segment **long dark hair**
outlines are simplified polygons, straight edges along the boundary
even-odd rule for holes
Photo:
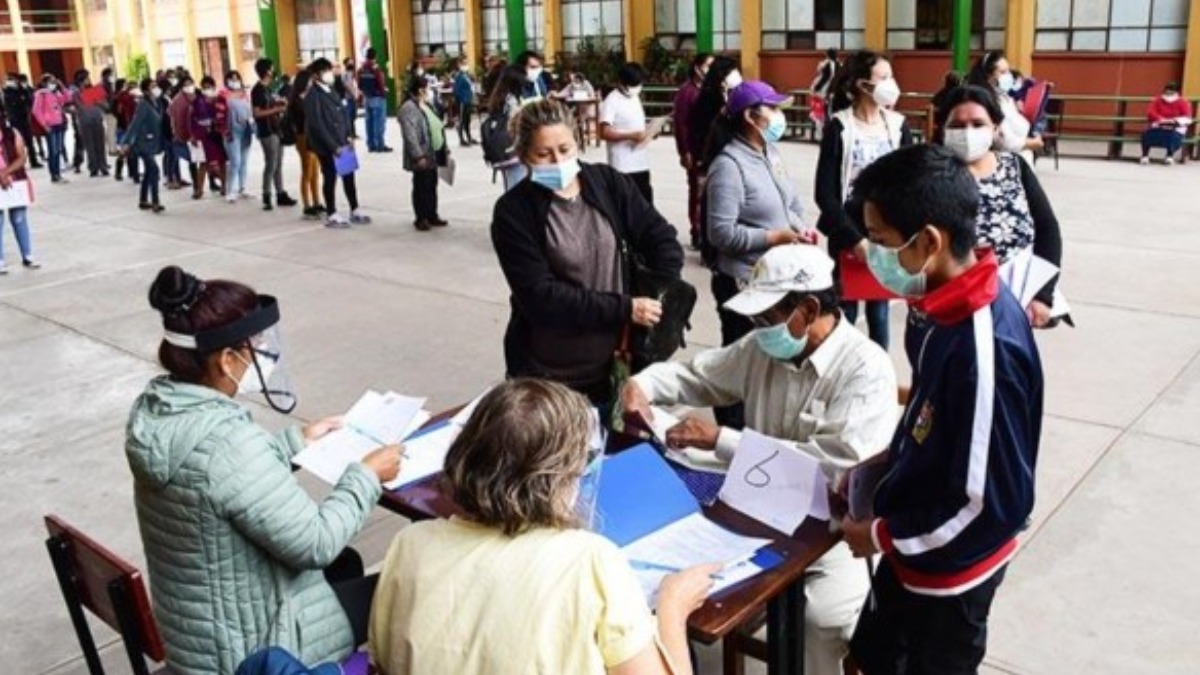
[[[162,315],[162,322],[165,330],[185,335],[191,335],[232,323],[254,311],[258,306],[258,297],[252,289],[237,282],[218,280],[203,281],[176,266],[167,266],[159,272],[149,291],[149,304]],[[164,340],[159,346],[159,362],[176,380],[196,384],[203,383],[207,358],[211,356],[170,344]]]
[[[862,80],[871,81],[872,71],[877,63],[888,60],[884,54],[868,50],[857,51],[850,56],[838,71],[833,82],[830,87],[831,101],[830,112],[837,112],[852,107],[860,91],[858,83]]]
[[[725,129],[721,129],[720,120],[727,96],[724,83],[729,74],[739,69],[739,63],[730,57],[717,55],[714,59],[701,85],[699,96],[692,110],[690,118],[691,133],[701,135],[706,139],[703,160],[706,164],[720,149],[713,153],[712,147],[716,142],[722,149],[733,136],[725,137]],[[720,136],[714,140],[713,134]]]
[[[1003,50],[995,50],[987,52],[981,56],[968,73],[966,80],[967,84],[984,87],[992,87],[991,78],[995,71],[999,61],[1007,58]]]
[[[526,80],[525,69],[515,65],[509,65],[504,68],[492,91],[488,105],[489,113],[497,115],[503,114],[508,96],[514,96],[519,100],[523,92]]]

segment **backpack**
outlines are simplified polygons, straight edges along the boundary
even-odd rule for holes
[[[296,132],[295,127],[291,121],[289,111],[286,111],[279,116],[278,125],[280,141],[282,146],[293,146],[296,142]]]
[[[498,114],[490,113],[481,123],[481,144],[485,162],[493,165],[502,163],[512,158],[512,150],[513,140],[508,130],[509,115],[505,113]]]

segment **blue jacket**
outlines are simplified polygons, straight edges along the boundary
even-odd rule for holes
[[[453,88],[453,92],[456,99],[459,103],[469,105],[474,103],[474,89],[472,80],[466,73],[459,71],[455,76]]]
[[[887,472],[875,493],[873,534],[877,546],[887,555],[902,583],[912,592],[942,596],[962,593],[984,581],[1005,565],[1016,551],[1016,534],[1025,527],[1034,502],[1034,474],[1042,421],[1043,378],[1039,355],[1026,314],[1011,293],[999,283],[994,255],[987,253],[972,269],[913,305],[906,336],[906,349],[914,375],[910,400],[891,444]]]

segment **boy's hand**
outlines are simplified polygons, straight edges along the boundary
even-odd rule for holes
[[[871,532],[872,521],[854,521],[848,516],[844,516],[841,522],[841,527],[844,539],[855,556],[860,558],[867,557],[879,552],[875,545]]]

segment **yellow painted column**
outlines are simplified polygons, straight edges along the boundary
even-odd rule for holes
[[[1200,3],[1193,0],[1190,6],[1184,68],[1184,77],[1182,85],[1184,95],[1190,99],[1200,97]]]
[[[353,16],[349,0],[335,0],[335,18],[337,29],[337,34],[339,57],[336,62],[351,56],[357,62],[357,57],[354,44]]]
[[[96,70],[92,52],[88,23],[88,13],[85,0],[74,0],[73,5],[77,30],[81,38],[84,68],[93,74]],[[69,82],[74,73],[61,73],[65,82]]]
[[[1035,40],[1037,0],[1008,0],[1005,45],[1006,56],[1011,67],[1026,73],[1032,72],[1032,60]],[[1196,11],[1195,2],[1193,4],[1193,15]]]
[[[563,51],[563,41],[561,0],[543,0],[545,51],[544,55],[548,64],[554,64],[559,53]]]
[[[142,39],[143,43],[143,50],[148,59],[152,76],[158,70],[164,68],[161,47],[156,35],[155,29],[157,8],[157,4],[149,0],[140,1],[143,27]]]
[[[277,66],[281,72],[296,72],[302,64],[299,61],[298,35],[295,8],[295,2],[288,0],[275,0],[274,4],[277,35],[279,47],[280,62]]]
[[[746,0],[742,3],[741,12],[741,60],[740,69],[745,79],[760,79],[760,53],[762,49],[762,0]]]
[[[126,0],[119,2],[109,2],[107,6],[107,14],[110,24],[110,33],[112,42],[113,73],[123,74],[125,62],[128,58],[128,33],[131,26],[132,16],[126,11]],[[126,28],[122,28],[123,22],[121,17],[124,12]]]
[[[864,44],[867,49],[882,51],[886,49],[887,17],[887,0],[866,0],[865,7],[865,17]]]
[[[483,66],[483,51],[482,0],[464,0],[464,32],[465,56],[472,69]],[[546,11],[548,17],[550,3],[557,4],[558,0],[546,0]],[[547,19],[547,28],[549,28],[549,19]],[[549,32],[546,39],[549,40]]]
[[[32,78],[30,62],[24,34],[24,30],[19,1],[15,0],[7,0],[7,7],[14,38],[18,63],[18,70]]]
[[[241,65],[241,52],[240,33],[238,19],[238,0],[225,0],[227,8],[228,25],[227,26],[227,40],[229,52],[229,59],[231,69],[240,71]],[[240,73],[244,80],[253,78],[244,73]]]
[[[389,73],[393,80],[391,88],[395,91],[400,91],[399,86],[403,85],[403,74],[410,64],[414,57],[413,17],[411,0],[387,0],[388,6],[390,53]]]
[[[189,72],[197,80],[197,84],[203,73],[198,40],[195,24],[194,0],[183,0],[182,13],[184,24],[184,36],[186,60],[186,66]]]
[[[644,55],[641,45],[645,39],[655,37],[655,3],[650,0],[626,0],[624,5],[625,47],[626,58],[631,61],[642,62]]]

